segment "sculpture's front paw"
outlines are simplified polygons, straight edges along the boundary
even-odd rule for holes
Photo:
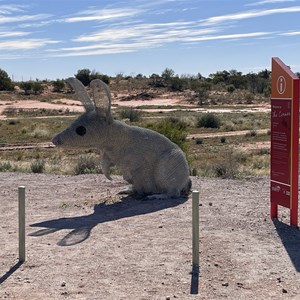
[[[170,198],[171,197],[166,194],[153,194],[151,195],[146,196],[145,200],[165,200]]]
[[[118,194],[123,195],[131,195],[135,193],[135,191],[132,186],[130,186],[120,191]]]
[[[112,181],[112,179],[110,175],[110,174],[109,170],[108,172],[103,172],[103,173],[107,179],[108,179]]]

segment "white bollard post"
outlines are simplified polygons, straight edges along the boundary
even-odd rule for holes
[[[19,186],[18,191],[18,205],[19,211],[18,209],[19,229],[19,262],[24,262],[25,260],[25,187],[23,186]]]
[[[192,194],[192,239],[193,257],[192,262],[194,267],[199,267],[199,191],[193,191]]]

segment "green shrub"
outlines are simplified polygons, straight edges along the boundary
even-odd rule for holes
[[[122,109],[120,113],[120,117],[123,119],[129,119],[130,122],[138,122],[141,118],[142,112],[131,107],[126,107]]]
[[[224,136],[223,135],[220,139],[221,144],[222,143],[225,143],[226,141],[226,137]]]
[[[270,155],[270,149],[266,149],[262,148],[259,150],[259,155]]]
[[[196,138],[196,144],[199,145],[203,144],[203,139],[201,138]]]
[[[53,90],[55,92],[62,92],[63,88],[64,90],[65,84],[64,80],[56,79],[58,80],[56,80],[52,82]]]
[[[255,130],[249,130],[251,131],[247,132],[245,136],[248,137],[253,137],[257,136],[257,131]]]
[[[35,173],[43,173],[45,170],[45,164],[44,160],[36,159],[38,160],[36,160],[32,162],[30,167],[32,172]]]
[[[235,123],[232,121],[225,121],[222,126],[222,130],[225,131],[234,131],[235,129]]]
[[[241,164],[245,164],[250,156],[252,156],[248,154],[250,153],[247,153],[247,151],[239,151],[234,153],[234,158],[237,163]]]
[[[197,127],[212,128],[220,128],[221,124],[220,118],[214,114],[212,113],[208,113],[203,115],[198,119],[197,126]]]
[[[48,130],[49,129],[36,127],[30,134],[30,136],[34,137],[35,138],[46,138],[50,137],[50,134]]]
[[[12,171],[13,168],[10,162],[1,162],[0,165],[0,172],[7,172]]]
[[[236,178],[238,174],[237,171],[236,166],[225,161],[226,162],[221,162],[217,164],[215,164],[213,169],[216,177],[219,177],[225,179],[232,179]]]
[[[255,98],[253,93],[247,93],[245,97],[246,103],[248,104],[252,104],[254,100],[254,98]]]
[[[30,94],[33,88],[33,83],[32,81],[28,81],[26,82],[21,82],[20,87],[20,88],[24,90],[25,94],[28,95]]]
[[[227,90],[229,93],[233,93],[235,90],[235,86],[232,84],[227,86]]]
[[[218,162],[212,166],[213,170],[214,176],[219,177],[225,179],[233,179],[238,177],[239,175],[239,165],[237,159],[235,155],[232,151],[228,151],[222,161]]]
[[[40,82],[36,81],[34,83],[33,81],[32,88],[32,89],[34,93],[34,94],[38,95],[36,94],[41,94],[43,92],[44,88]]]
[[[192,168],[190,172],[190,175],[193,176],[197,176],[198,174],[198,172],[196,168]]]
[[[99,159],[93,154],[87,154],[79,156],[79,159],[76,165],[75,166],[74,171],[75,175],[86,174],[94,174],[101,173],[101,169]]]
[[[20,123],[20,121],[15,119],[11,119],[9,120],[8,121],[8,125],[15,125]]]
[[[172,117],[164,119],[158,123],[148,124],[147,127],[148,128],[158,132],[162,134],[172,141],[172,142],[176,144],[185,152],[187,151],[187,133],[186,129],[187,125],[179,119],[177,118]]]

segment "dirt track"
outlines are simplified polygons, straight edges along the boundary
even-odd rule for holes
[[[23,149],[45,148],[51,148],[55,147],[50,141],[49,142],[43,143],[30,143],[8,144],[0,144],[0,151],[20,150]],[[209,133],[191,134],[187,136],[188,139],[203,138],[221,137],[224,136],[238,136],[247,134],[250,131],[231,131],[227,132],[221,132]],[[264,142],[262,146],[262,143],[255,143],[254,145],[258,144],[257,148],[267,147],[271,146],[269,142]],[[262,134],[267,133],[267,129],[261,129],[263,130],[259,130],[255,131],[259,134]]]
[[[121,177],[115,176],[113,183],[106,180],[103,175],[59,176],[39,174],[0,173],[1,220],[0,231],[0,299],[127,299],[260,299],[300,299],[297,295],[300,284],[300,229],[288,227],[288,212],[280,210],[280,216],[285,223],[271,221],[269,217],[269,178],[261,178],[245,180],[226,180],[192,177],[194,189],[200,189],[200,272],[198,296],[190,295],[191,287],[196,288],[191,279],[191,201],[157,200],[148,201],[122,197],[116,194],[126,186]],[[21,266],[17,265],[17,189],[18,185],[25,185],[27,200],[26,212],[27,228],[27,261]]]

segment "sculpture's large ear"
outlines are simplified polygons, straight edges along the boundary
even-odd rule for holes
[[[75,78],[68,78],[66,81],[73,89],[77,95],[79,99],[83,104],[85,109],[87,112],[95,109],[94,103],[93,102],[90,98],[84,86],[81,81]]]
[[[102,81],[99,79],[95,79],[90,82],[90,86],[92,91],[92,95],[94,102],[96,110],[98,113],[105,116],[108,122],[112,122],[111,109],[111,96],[109,87]]]

